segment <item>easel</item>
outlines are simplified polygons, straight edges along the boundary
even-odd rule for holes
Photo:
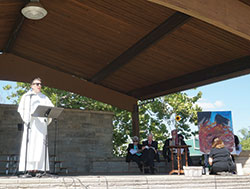
[[[34,117],[39,117],[50,118],[54,119],[58,118],[61,113],[62,113],[63,109],[63,108],[54,107],[48,106],[43,106],[39,105],[36,109],[32,115]],[[46,170],[47,166],[47,158],[48,142],[48,134],[47,134],[46,133],[44,145],[45,145],[45,158],[44,173],[39,176],[40,177],[51,177],[52,175],[47,174]],[[47,132],[48,133],[48,130]]]

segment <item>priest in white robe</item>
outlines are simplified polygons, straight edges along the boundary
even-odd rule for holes
[[[47,132],[47,127],[51,120],[51,119],[36,117],[32,117],[31,115],[36,109],[39,105],[54,106],[47,96],[41,93],[41,89],[42,85],[40,78],[37,78],[32,81],[31,86],[31,90],[23,95],[19,104],[18,110],[24,123],[24,128],[22,140],[20,153],[19,170],[20,172],[27,171],[29,172],[36,171],[44,171],[45,167],[45,144]],[[27,158],[26,171],[25,169],[26,144],[27,134],[27,128],[29,124],[30,128],[28,132],[29,138],[27,148]],[[47,147],[46,170],[49,171],[49,160],[48,149]]]

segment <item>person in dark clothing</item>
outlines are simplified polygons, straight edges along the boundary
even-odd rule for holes
[[[239,139],[237,135],[234,135],[235,146],[236,150],[240,150],[239,149],[240,142]]]
[[[232,160],[229,150],[226,148],[225,147],[223,142],[220,138],[216,137],[215,139],[214,137],[212,144],[212,148],[209,155],[209,163],[211,166],[210,174],[216,174],[220,172],[231,172],[231,173],[235,172],[236,168],[235,165]]]
[[[171,131],[171,134],[172,138],[166,139],[166,140],[163,147],[163,156],[165,160],[166,158],[169,163],[171,160],[171,152],[169,148],[167,147],[171,146],[178,145],[177,142],[178,144],[178,139],[177,130],[175,129]]]
[[[240,155],[241,151],[242,151],[242,147],[240,143],[239,139],[237,135],[234,135],[234,139],[235,149],[235,153],[237,154],[233,154],[232,157],[233,162],[235,162],[235,157],[233,156],[237,156]]]
[[[171,152],[169,148],[166,147],[170,146],[171,141],[171,137],[170,139],[166,139],[166,140],[163,147],[163,155],[164,159],[166,159],[169,163],[171,160]]]
[[[182,145],[187,145],[184,140],[184,139],[183,135],[179,134],[176,133],[179,132],[175,129],[171,131],[171,134],[172,138],[167,139],[164,144],[163,151],[164,160],[165,158],[169,163],[171,160],[171,152],[170,148],[168,148],[169,146]],[[177,149],[173,149],[173,154],[174,166],[176,170],[177,168],[178,163],[177,160]],[[181,151],[182,152],[181,159],[181,166],[185,165],[185,153],[182,148]],[[188,161],[188,165],[192,165],[192,161],[190,157],[190,154],[188,148],[187,149]]]
[[[151,134],[148,135],[148,140],[144,141],[143,140],[142,147],[143,151],[142,160],[144,163],[145,167],[149,167],[152,174],[154,174],[154,169],[155,171],[154,164],[154,159],[155,159],[159,162],[158,146],[158,142],[157,141],[153,141],[153,135]],[[146,168],[145,172],[147,173],[148,171]]]
[[[136,136],[132,137],[133,143],[128,145],[127,151],[126,162],[128,162],[133,161],[137,163],[138,167],[142,173],[143,169],[142,171],[142,146],[143,145],[139,144],[139,138]]]

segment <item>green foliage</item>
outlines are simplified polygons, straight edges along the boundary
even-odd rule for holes
[[[250,138],[250,126],[249,129],[245,128],[244,128],[240,130],[239,131],[242,136],[240,138],[241,140],[245,140],[249,138]]]
[[[196,126],[197,124],[197,112],[202,111],[202,109],[196,105],[194,104],[201,98],[202,94],[200,91],[196,96],[192,97],[188,97],[187,94],[183,93],[175,93],[164,97],[164,104],[167,104],[169,108],[168,107],[168,111],[166,114],[171,116],[174,115],[178,115],[182,118],[181,119],[176,125],[179,131],[187,138],[191,137],[191,130],[189,126],[191,122],[192,124],[193,122]],[[196,133],[192,133],[193,134],[195,134]]]
[[[239,131],[242,136],[239,137],[241,142],[242,148],[244,150],[250,150],[250,127],[247,128],[249,129],[245,128],[240,130]]]
[[[188,139],[191,135],[190,124],[196,124],[197,120],[197,111],[201,111],[201,108],[194,104],[201,98],[202,93],[200,91],[195,97],[189,97],[184,93],[176,93],[172,94],[152,100],[138,102],[139,109],[140,131],[140,139],[145,139],[148,133],[153,133],[156,140],[159,141],[160,147],[162,147],[163,143],[170,134],[170,130],[177,127],[182,134]],[[132,120],[131,113],[101,102],[69,92],[61,90],[43,87],[42,92],[51,99],[52,103],[59,107],[90,110],[109,111],[114,113],[113,126],[114,124],[113,141],[114,149],[113,151],[116,156],[124,156],[126,152],[127,144],[129,142],[132,135]],[[30,84],[18,83],[15,89],[16,91],[7,98],[17,98],[16,103],[18,103],[22,95],[30,89]],[[182,118],[177,124],[175,121],[175,116],[178,115]],[[5,86],[4,90],[10,90],[12,86]]]
[[[186,93],[176,93],[164,96],[164,97],[154,99],[154,101],[149,103],[141,102],[140,107],[140,132],[141,130],[140,136],[145,139],[148,132],[150,132],[154,134],[155,139],[159,141],[160,147],[162,147],[163,143],[167,137],[169,137],[171,129],[177,128],[181,134],[185,135],[185,138],[190,138],[191,134],[190,124],[196,124],[197,120],[197,112],[202,110],[195,104],[201,97],[202,93],[200,91],[196,96],[192,97],[188,97]],[[174,120],[176,115],[180,115],[181,119],[178,123]]]
[[[250,150],[250,138],[246,139],[241,141],[242,149],[243,150]]]

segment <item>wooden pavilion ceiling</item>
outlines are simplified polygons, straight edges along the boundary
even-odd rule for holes
[[[137,100],[143,100],[226,79],[250,73],[250,20],[244,17],[250,17],[250,8],[245,1],[225,0],[218,1],[212,0],[205,5],[196,0],[99,0],[39,0],[49,13],[44,19],[38,21],[28,20],[21,15],[21,10],[28,1],[22,0],[0,0],[0,49],[3,53],[0,57],[0,79],[16,81],[28,82],[37,76],[41,77],[47,86],[62,89],[80,94],[131,111]],[[237,6],[237,14],[226,15]],[[207,13],[205,11],[203,6],[207,6]],[[216,9],[214,15],[212,9]]]

